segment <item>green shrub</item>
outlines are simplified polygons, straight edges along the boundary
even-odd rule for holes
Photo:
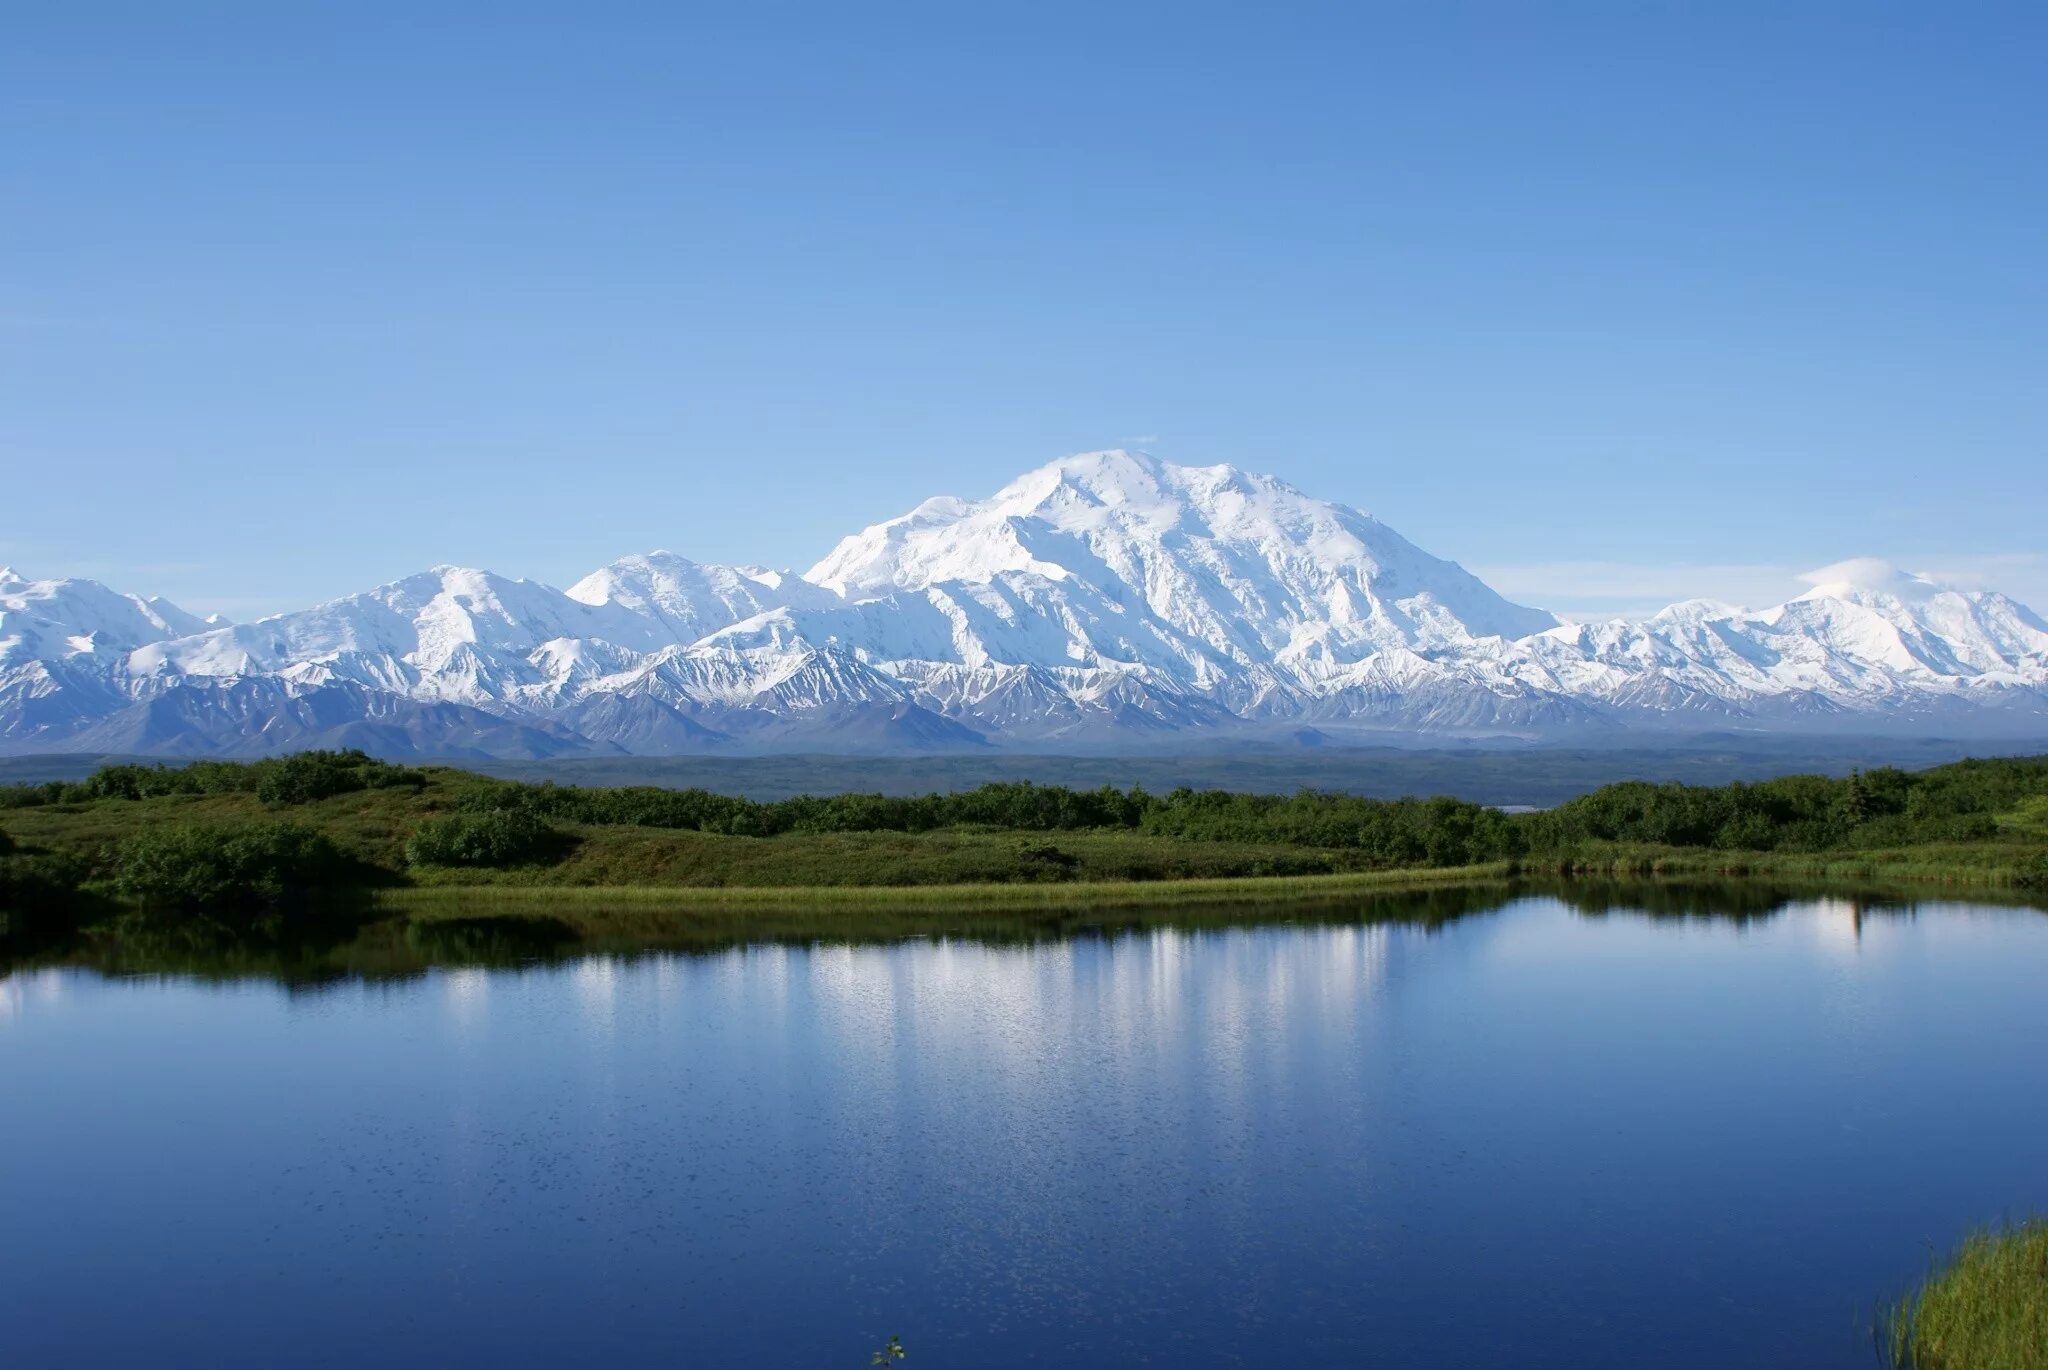
[[[79,785],[85,798],[138,800],[167,794],[196,792],[192,780],[181,770],[174,770],[164,765],[147,766],[123,763],[101,767]]]
[[[76,910],[82,901],[81,886],[87,874],[84,863],[72,857],[53,853],[30,853],[12,850],[0,855],[0,939],[20,939],[43,936],[76,927]]]
[[[74,788],[61,781],[52,781],[40,783],[0,786],[0,809],[30,808],[62,802],[68,789]]]
[[[268,806],[300,804],[348,792],[399,785],[423,786],[426,778],[421,772],[380,761],[359,750],[309,751],[251,762],[197,761],[181,767],[119,763],[102,767],[77,786],[18,787],[6,802],[16,805],[56,802],[60,799],[146,799],[169,795],[210,795],[253,792]]]
[[[1018,865],[1023,877],[1028,880],[1057,881],[1075,879],[1080,866],[1079,858],[1051,844],[1034,844],[1021,847],[1018,853]]]
[[[2048,892],[2048,851],[2036,855],[2030,860],[2023,864],[2016,878],[2016,884],[2024,889]]]
[[[457,813],[421,822],[406,843],[406,860],[412,865],[499,867],[522,863],[547,855],[560,839],[554,829],[542,819],[525,810],[500,810],[483,813]]]
[[[274,806],[302,804],[349,792],[400,785],[422,786],[426,779],[418,772],[379,761],[358,750],[344,751],[307,751],[256,763],[257,779],[254,792],[264,804]]]
[[[209,911],[242,911],[271,905],[345,878],[346,863],[330,841],[314,829],[291,823],[270,823],[237,827],[194,825],[145,831],[125,841],[116,852],[114,886],[122,894],[154,907]]]

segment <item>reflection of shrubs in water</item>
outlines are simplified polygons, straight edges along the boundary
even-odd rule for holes
[[[431,919],[407,923],[405,941],[425,957],[472,963],[491,963],[521,961],[547,956],[579,940],[580,935],[574,927],[556,918],[542,916]]]
[[[1841,886],[1822,884],[1809,887],[1747,880],[1683,882],[1573,879],[1532,885],[1582,916],[1617,915],[1656,918],[1681,918],[1742,923],[1771,919],[1795,904],[1819,898],[1851,898],[1859,914],[1910,913],[1911,903],[1867,894],[1848,895]]]
[[[1659,882],[1636,880],[1600,880],[1581,877],[1565,881],[1541,882],[1537,887],[1581,915],[1598,916],[1617,913],[1634,916],[1702,918],[1737,922],[1772,917],[1795,897],[1785,889],[1739,881]]]
[[[529,812],[502,810],[476,814],[461,813],[423,820],[406,843],[406,859],[410,865],[493,867],[520,864],[558,853],[562,839],[548,823]]]
[[[190,911],[243,913],[272,906],[343,879],[346,863],[334,846],[322,833],[295,823],[268,823],[227,827],[196,825],[148,830],[129,839],[118,848],[113,885],[119,893],[153,907]]]

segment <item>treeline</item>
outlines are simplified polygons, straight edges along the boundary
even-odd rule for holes
[[[1074,789],[1013,779],[944,795],[806,795],[769,801],[657,786],[591,788],[395,766],[359,752],[303,752],[254,762],[194,762],[185,766],[103,766],[84,781],[0,786],[0,809],[185,795],[251,795],[269,807],[286,807],[373,788],[427,788],[431,778],[449,779],[449,807],[460,814],[510,813],[547,822],[663,828],[771,839],[786,833],[922,832],[955,827],[1040,831],[1119,829],[1194,842],[1253,842],[1361,850],[1393,864],[1448,864],[1559,852],[1594,842],[1761,852],[1821,852],[1997,839],[2000,816],[2033,810],[2040,838],[2048,838],[2048,758],[1977,760],[1915,772],[1882,768],[1841,776],[1794,776],[1709,787],[1624,780],[1539,813],[1509,813],[1457,799],[1374,799],[1310,789],[1291,795],[1245,795],[1228,790]]]
[[[851,794],[757,801],[700,790],[645,787],[601,789],[480,779],[463,791],[455,807],[467,813],[519,813],[553,823],[642,826],[756,837],[795,833],[922,832],[965,827],[1036,832],[1119,829],[1185,840],[1273,843],[1361,851],[1375,864],[1445,866],[1524,857],[1563,855],[1596,843],[1753,851],[1821,852],[1995,839],[2002,831],[1995,816],[2039,805],[2048,837],[2048,758],[1963,761],[1922,773],[1880,768],[1839,778],[1806,775],[1712,787],[1632,782],[1611,785],[1546,811],[1518,815],[1446,797],[1386,801],[1315,790],[1284,796],[1181,788],[1162,795],[1110,787],[1084,791],[1020,782],[996,783],[957,793],[910,796]]]
[[[433,772],[449,782],[446,806],[466,815],[508,814],[550,825],[619,825],[762,838],[791,834],[882,832],[920,833],[955,828],[1033,832],[1120,830],[1192,841],[1232,841],[1356,850],[1385,865],[1448,865],[1562,853],[1593,843],[1752,851],[1819,852],[1990,840],[2002,834],[1997,815],[2034,814],[2037,838],[2048,838],[2048,757],[1964,761],[1919,773],[1883,767],[1838,778],[1804,775],[1710,787],[1630,781],[1609,785],[1549,810],[1518,815],[1451,798],[1380,800],[1320,790],[1281,795],[1181,788],[1162,794],[1108,787],[1088,790],[1003,781],[964,791],[904,796],[856,793],[760,801],[702,790],[649,787],[595,788],[502,780],[456,771]],[[305,752],[247,763],[205,761],[179,767],[120,764],[102,768],[84,781],[0,788],[0,808],[186,795],[250,793],[268,807],[287,807],[369,788],[426,789],[431,774],[352,752]],[[532,847],[531,824],[491,829],[495,844]]]
[[[2002,835],[1997,815],[2048,820],[2048,757],[1964,761],[1917,773],[1882,767],[1839,778],[1802,775],[1715,787],[1629,782],[1607,786],[1527,820],[1544,849],[1556,849],[1591,840],[1728,850],[1819,852],[1986,840]],[[2023,826],[2010,834],[2020,839],[2030,836]],[[2048,838],[2046,824],[2031,839]]]
[[[920,833],[960,828],[1040,833],[1115,830],[1195,841],[1235,841],[1359,850],[1384,866],[1471,864],[1525,851],[1510,816],[1491,808],[1448,798],[1383,801],[1325,792],[1279,796],[1182,789],[1156,796],[1140,788],[1079,790],[1021,782],[999,782],[955,793],[900,796],[865,793],[758,801],[696,789],[590,788],[491,780],[473,784],[456,800],[457,809],[468,814],[518,813],[552,823],[652,827],[761,838],[792,834],[883,832]]]
[[[1046,831],[1136,827],[1154,800],[1140,788],[1127,792],[1110,787],[1088,791],[1020,783],[997,783],[958,793],[903,796],[858,793],[758,801],[701,790],[648,787],[590,788],[481,779],[465,789],[455,806],[466,813],[518,812],[557,822],[678,829],[748,837],[770,837],[784,834],[870,831],[923,832],[959,827]]]
[[[429,782],[425,771],[386,763],[359,750],[310,751],[247,762],[201,760],[178,766],[119,763],[99,768],[85,780],[0,787],[0,809],[83,803],[104,799],[136,800],[177,795],[251,794],[268,806],[302,804],[348,792],[403,786],[419,791]]]

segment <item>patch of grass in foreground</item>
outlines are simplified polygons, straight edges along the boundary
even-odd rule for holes
[[[753,887],[896,887],[1179,880],[1183,879],[1313,875],[1361,869],[1368,864],[1357,853],[1265,843],[1191,840],[1114,830],[1047,833],[953,829],[924,832],[791,833],[766,838],[620,825],[562,825],[567,847],[554,859],[503,866],[411,866],[405,872],[408,882],[421,885]]]
[[[2036,1219],[2019,1226],[1977,1234],[1968,1239],[1954,1260],[1893,1311],[1887,1331],[1892,1363],[1907,1370],[2048,1370],[2048,1220]]]
[[[1511,872],[1507,862],[1477,866],[1403,871],[1372,871],[1294,876],[1193,877],[1184,879],[910,885],[749,885],[703,886],[658,885],[562,886],[479,884],[390,889],[375,894],[376,906],[417,919],[439,916],[472,916],[480,910],[495,914],[526,908],[564,914],[576,909],[804,908],[833,910],[1085,907],[1169,905],[1340,894],[1354,890],[1483,885],[1505,881]]]

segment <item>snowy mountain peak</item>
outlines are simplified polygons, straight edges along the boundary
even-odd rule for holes
[[[1026,514],[1058,507],[1064,495],[1086,505],[1137,512],[1148,511],[1162,512],[1174,503],[1169,492],[1176,474],[1195,469],[1174,467],[1146,453],[1113,449],[1071,455],[1025,473],[998,491],[987,503],[1013,513]]]
[[[1649,621],[1654,624],[1693,624],[1736,618],[1745,611],[1739,606],[1715,599],[1701,597],[1674,603],[1657,612]]]
[[[30,641],[66,642],[74,652],[96,648],[127,648],[203,631],[205,621],[161,597],[147,598],[116,592],[95,581],[83,579],[31,580],[10,567],[0,569],[0,637],[16,640],[18,650]],[[71,643],[73,638],[89,645],[83,648]]]
[[[447,564],[302,611],[226,626],[85,581],[32,581],[0,571],[0,749],[134,749],[169,717],[185,751],[296,746],[371,718],[407,718],[438,746],[526,749],[817,749],[981,745],[991,737],[1115,747],[1118,737],[1216,729],[1517,732],[1628,726],[1856,727],[1899,716],[1925,727],[2048,732],[2048,623],[2015,601],[1861,559],[1814,572],[1809,592],[1769,610],[1687,600],[1647,620],[1574,623],[1506,600],[1455,563],[1430,555],[1372,517],[1236,466],[1178,466],[1146,453],[1117,449],[1069,455],[1017,477],[983,500],[941,495],[839,542],[807,575],[698,562],[668,550],[621,558],[564,589]]]
[[[1509,603],[1455,564],[1429,556],[1379,522],[1346,507],[1315,499],[1281,481],[1228,466],[1180,467],[1139,451],[1110,450],[1065,457],[1019,477],[985,500],[937,499],[842,541],[807,577],[846,598],[857,614],[886,601],[889,631],[863,639],[840,618],[816,628],[861,642],[870,657],[940,662],[976,668],[994,664],[1147,673],[1202,691],[1241,689],[1248,700],[1281,698],[1247,674],[1275,670],[1294,683],[1335,682],[1350,667],[1386,649],[1445,652],[1480,639],[1523,637],[1555,626],[1555,616]]]
[[[928,499],[904,515],[876,524],[843,541],[805,575],[809,580],[854,598],[951,580],[987,584],[1005,573],[1026,572],[1061,581],[1075,572],[1058,557],[1046,557],[1021,520],[1070,533],[1122,526],[1158,533],[1179,525],[1202,508],[1205,489],[1244,478],[1229,467],[1193,468],[1172,466],[1146,453],[1114,449],[1067,456],[1018,476],[989,498],[976,501],[947,495]]]
[[[790,574],[757,567],[699,563],[670,551],[624,557],[581,579],[566,591],[568,598],[595,607],[619,611],[653,630],[629,634],[632,640],[658,646],[693,642],[732,624],[789,605],[819,606],[837,602],[837,596]]]
[[[1811,589],[1788,603],[1757,617],[1774,629],[1911,678],[2027,678],[2048,661],[2048,626],[2028,608],[1996,592],[1959,588],[1872,557],[1838,563],[1810,574]]]
[[[1957,588],[1900,568],[1882,559],[1866,557],[1849,559],[1812,571],[1801,577],[1810,587],[1799,599],[1837,599],[1854,600],[1866,596],[1885,596],[1908,603],[1924,602],[1939,594],[1960,593]]]
[[[1068,456],[1024,474],[996,493],[986,504],[1009,516],[1038,516],[1066,525],[1112,520],[1164,529],[1187,523],[1192,518],[1205,523],[1218,516],[1260,506],[1338,508],[1315,500],[1274,477],[1247,472],[1230,465],[1180,466],[1141,451],[1111,449]]]

